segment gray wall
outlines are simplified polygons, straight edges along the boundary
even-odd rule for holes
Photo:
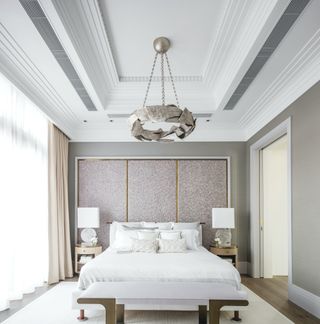
[[[292,125],[292,142],[291,146],[292,160],[292,241],[293,283],[296,285],[320,297],[320,254],[319,250],[320,244],[320,140],[320,83],[318,83],[292,104],[282,113],[273,120],[247,142],[247,149],[248,169],[249,167],[249,149],[250,145],[258,140],[280,123],[291,116]],[[249,200],[249,189],[247,198]]]
[[[70,212],[71,242],[74,243],[75,239],[74,235],[75,231],[75,212],[74,208],[75,204],[75,157],[103,156],[114,157],[157,157],[161,156],[168,157],[176,157],[223,156],[231,156],[231,206],[236,208],[236,216],[237,226],[234,232],[234,242],[239,245],[239,261],[247,261],[248,242],[249,232],[249,221],[246,200],[246,167],[247,163],[246,158],[246,144],[242,142],[188,143],[124,143],[89,143],[71,142],[69,146],[69,196]]]

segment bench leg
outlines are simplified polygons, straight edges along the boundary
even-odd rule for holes
[[[219,324],[220,318],[220,310],[223,305],[221,301],[217,300],[210,300],[209,303],[209,324]]]
[[[124,304],[118,304],[116,305],[117,317],[117,324],[123,324],[124,322]]]
[[[242,320],[239,315],[239,311],[234,311],[234,318],[233,316],[232,321],[238,321],[236,322],[241,321],[242,321]]]
[[[220,309],[224,306],[246,306],[249,304],[247,300],[209,300],[209,324],[219,324],[220,314]]]
[[[80,309],[80,312],[78,317],[76,318],[80,321],[84,321],[89,320],[87,319],[89,318],[85,317],[85,313],[84,309]]]
[[[105,323],[108,324],[116,324],[116,304],[115,299],[106,299],[100,304],[104,306],[106,312]]]
[[[207,306],[205,305],[199,305],[199,324],[207,324]]]

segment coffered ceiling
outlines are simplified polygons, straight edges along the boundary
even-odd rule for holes
[[[245,141],[320,79],[320,0],[196,0],[1,0],[0,5],[0,70],[25,93],[74,141],[132,141],[126,120],[127,115],[141,106],[154,56],[152,41],[159,36],[167,36],[173,45],[168,52],[181,104],[199,116],[195,131],[188,137],[187,141]],[[160,100],[159,68],[155,70],[155,81],[152,85],[148,104],[157,104]],[[174,102],[170,84],[167,82],[168,102]]]

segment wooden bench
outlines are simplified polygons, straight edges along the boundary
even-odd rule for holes
[[[219,324],[220,310],[223,306],[247,306],[248,304],[246,292],[237,290],[233,287],[226,285],[217,290],[217,284],[212,283],[180,282],[160,282],[141,281],[137,282],[98,282],[91,284],[89,288],[83,292],[77,300],[79,304],[100,304],[106,309],[106,324],[124,323],[124,305],[134,304],[153,305],[197,305],[199,310],[199,324],[207,323],[207,307],[209,304],[209,324]]]

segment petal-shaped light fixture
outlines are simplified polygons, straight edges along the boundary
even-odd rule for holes
[[[183,139],[189,135],[194,130],[196,123],[196,119],[194,119],[192,114],[187,108],[181,109],[180,106],[167,54],[167,52],[170,47],[170,40],[164,37],[160,37],[154,40],[153,45],[156,52],[151,71],[144,100],[142,107],[133,112],[128,120],[131,130],[132,135],[140,141],[173,141],[173,139],[168,137],[174,133],[178,138]],[[162,100],[161,105],[146,106],[147,99],[157,60],[159,55],[161,60],[161,78]],[[166,106],[165,99],[165,89],[164,85],[165,81],[164,72],[164,64],[166,63],[168,69],[169,75],[176,101],[176,105],[170,104]],[[175,123],[179,125],[174,125],[167,131],[163,130],[160,128],[156,130],[148,130],[143,128],[144,123],[148,121],[157,122]]]

